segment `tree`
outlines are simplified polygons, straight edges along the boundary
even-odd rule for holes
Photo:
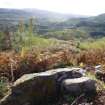
[[[4,34],[2,35],[4,35],[2,39],[2,50],[10,50],[12,48],[11,41],[11,35],[9,31],[9,29],[10,28],[6,27],[4,33],[3,31]]]

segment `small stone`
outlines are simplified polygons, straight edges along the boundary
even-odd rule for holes
[[[65,95],[65,93],[75,95],[80,95],[80,94],[85,92],[89,93],[93,92],[92,93],[96,91],[95,83],[97,83],[95,81],[90,79],[91,78],[85,77],[81,77],[79,78],[69,79],[65,79],[62,83],[62,91]]]

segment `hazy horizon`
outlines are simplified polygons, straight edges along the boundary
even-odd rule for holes
[[[5,8],[20,9],[31,8],[29,9],[33,8],[37,9],[50,11],[55,12],[69,14],[75,14],[82,15],[93,16],[103,13],[105,13],[105,1],[103,0],[77,0],[79,1],[75,0],[52,0],[54,1],[48,0],[26,0],[28,1],[24,0],[17,0],[19,1],[13,0],[3,0],[1,1],[0,2],[0,8]]]

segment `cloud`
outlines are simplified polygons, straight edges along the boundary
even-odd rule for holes
[[[35,8],[42,9],[46,10],[59,12],[66,13],[82,14],[85,15],[94,15],[98,14],[103,13],[105,12],[105,0],[0,0],[0,7],[3,8]]]

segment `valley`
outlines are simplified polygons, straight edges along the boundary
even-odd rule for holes
[[[72,14],[66,14],[36,9],[6,9],[0,8],[0,105],[105,105],[105,44],[105,14],[101,14],[96,16],[88,16]]]

